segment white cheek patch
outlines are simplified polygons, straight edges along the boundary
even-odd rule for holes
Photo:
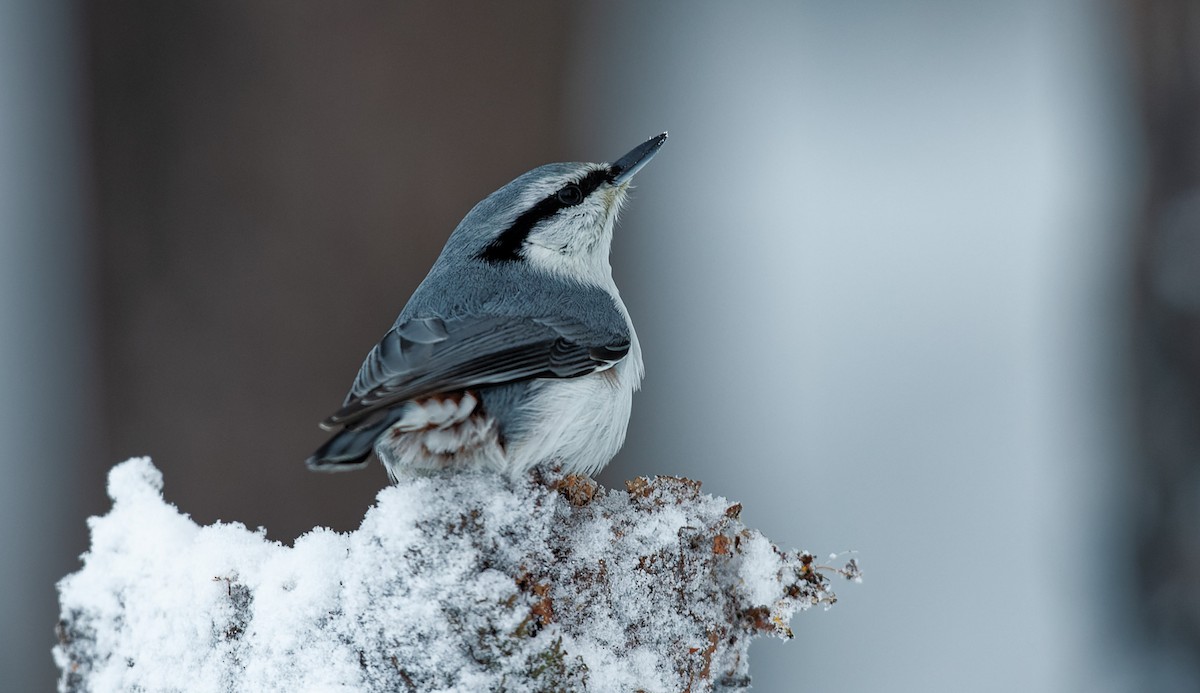
[[[559,217],[542,224],[557,224],[551,233],[541,228],[532,234],[525,245],[524,256],[531,266],[552,275],[601,287],[615,291],[609,258],[615,221],[624,196],[623,189],[605,189],[592,194],[603,196],[572,217]]]

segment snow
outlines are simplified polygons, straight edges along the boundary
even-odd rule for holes
[[[162,499],[163,475],[144,457],[120,464],[109,473],[110,512],[89,520],[92,542],[81,569],[59,582],[62,617],[54,657],[61,670],[59,691],[623,691],[742,690],[749,686],[747,645],[756,635],[790,637],[788,622],[795,611],[835,601],[825,573],[813,568],[810,554],[782,552],[737,519],[738,505],[700,492],[698,483],[676,478],[635,479],[624,491],[602,489],[583,477],[547,475],[516,481],[483,472],[409,478],[381,491],[357,531],[343,534],[317,527],[288,547],[234,522],[201,527]]]

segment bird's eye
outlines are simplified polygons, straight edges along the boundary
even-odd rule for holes
[[[569,184],[557,192],[557,200],[562,204],[566,206],[574,206],[580,204],[584,198],[583,192],[579,186],[574,184]]]

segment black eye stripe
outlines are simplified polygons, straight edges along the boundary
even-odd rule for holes
[[[609,178],[608,169],[599,169],[590,172],[578,181],[566,185],[540,201],[531,208],[516,218],[511,225],[494,240],[479,254],[480,258],[490,262],[503,262],[516,261],[520,259],[519,251],[534,226],[541,221],[552,216],[564,208],[580,204],[604,182]],[[578,189],[580,194],[577,202],[564,201],[560,196],[566,191],[573,187]]]
[[[579,204],[588,196],[598,188],[600,184],[606,181],[609,175],[606,169],[590,171],[586,176],[576,182],[566,185],[555,194],[556,199],[559,194],[569,189],[574,188],[578,189],[581,194],[579,201],[573,204]]]

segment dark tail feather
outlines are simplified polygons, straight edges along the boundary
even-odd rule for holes
[[[398,412],[393,409],[373,423],[364,427],[347,428],[335,435],[306,460],[306,464],[311,471],[333,472],[353,470],[364,467],[378,437],[400,417]]]

